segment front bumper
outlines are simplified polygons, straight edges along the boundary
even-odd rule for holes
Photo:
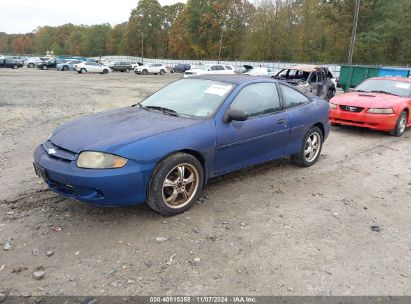
[[[152,168],[141,165],[131,160],[129,160],[125,167],[118,169],[103,169],[99,170],[85,169],[78,168],[76,165],[76,160],[71,161],[57,158],[48,154],[42,144],[34,150],[34,164],[45,170],[45,174],[44,178],[46,183],[52,191],[81,201],[96,205],[105,206],[118,206],[135,205],[146,201],[146,189]]]
[[[394,129],[397,121],[397,114],[372,114],[368,113],[366,108],[360,113],[346,111],[342,110],[337,105],[337,109],[330,109],[330,122],[336,124],[347,125],[367,128],[375,130],[390,131]]]

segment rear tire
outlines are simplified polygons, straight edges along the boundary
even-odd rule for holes
[[[68,66],[63,66],[63,71],[68,71],[69,70]]]
[[[166,72],[162,69],[161,71],[160,69],[160,75],[164,75],[165,73]]]
[[[147,75],[148,73],[148,72],[145,68],[142,72],[143,75]]]
[[[299,152],[295,154],[290,157],[298,166],[305,167],[309,167],[315,164],[319,158],[321,153],[323,141],[323,135],[321,130],[317,127],[312,127],[305,135]]]
[[[183,153],[176,153],[166,158],[159,163],[154,172],[149,186],[147,204],[155,211],[164,216],[172,216],[184,212],[193,206],[201,193],[204,182],[204,175],[202,165],[194,156]]]
[[[395,128],[389,133],[392,135],[397,137],[401,137],[404,133],[405,132],[408,121],[408,117],[407,112],[403,111],[400,114],[395,126]]]
[[[131,71],[129,70],[131,69],[127,68],[126,67],[125,72],[129,73]]]
[[[104,69],[103,72],[103,74],[108,74],[109,71],[106,69]]]
[[[15,63],[12,67],[12,69],[18,69],[18,67]]]
[[[33,63],[29,63],[28,66],[28,68],[34,68],[34,64]]]

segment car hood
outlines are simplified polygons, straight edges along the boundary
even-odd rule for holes
[[[405,97],[396,96],[387,94],[379,93],[367,93],[355,92],[351,92],[338,96],[334,97],[330,102],[341,105],[362,107],[367,108],[373,108],[371,107],[380,108],[391,107],[395,105],[396,103],[405,101]]]
[[[63,124],[56,129],[50,139],[56,145],[76,153],[87,150],[107,152],[111,153],[123,146],[141,139],[173,130],[199,124],[202,120],[184,118],[166,115],[158,112],[144,110],[137,107],[128,107],[119,109],[102,112],[86,116]]]

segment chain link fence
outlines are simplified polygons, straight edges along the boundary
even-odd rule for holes
[[[188,64],[192,65],[199,64],[214,64],[218,63],[218,60],[193,60],[165,59],[143,58],[139,56],[129,56],[115,55],[106,56],[90,57],[90,58],[99,60],[100,59],[106,61],[124,61],[132,63],[142,62],[143,63],[161,63],[167,66],[172,67],[177,64]],[[274,69],[280,69],[289,68],[294,65],[307,64],[317,64],[325,66],[332,72],[335,77],[339,77],[340,74],[341,64],[330,64],[312,63],[290,62],[281,62],[259,61],[243,60],[231,61],[223,60],[219,63],[223,64],[232,65],[238,67],[245,65],[249,65],[255,67],[260,67],[258,66],[266,67]],[[44,57],[44,55],[32,54],[2,54],[5,56],[33,57]],[[409,68],[409,66],[393,66],[391,67],[396,68]],[[55,56],[58,57],[71,57],[68,55],[63,56]],[[364,66],[370,66],[369,64]]]

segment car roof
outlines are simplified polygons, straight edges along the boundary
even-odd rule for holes
[[[411,78],[401,77],[376,77],[372,78],[368,78],[368,79],[379,80],[392,80],[396,81],[409,82],[411,83]]]
[[[304,72],[312,72],[317,70],[323,68],[323,66],[317,65],[295,65],[288,69],[296,70],[300,70]]]
[[[199,75],[201,76],[195,76],[190,78],[193,79],[200,79],[216,81],[229,83],[238,85],[241,84],[260,82],[276,82],[276,80],[270,78],[262,77],[254,77],[238,75],[229,75],[231,76],[225,75]]]

